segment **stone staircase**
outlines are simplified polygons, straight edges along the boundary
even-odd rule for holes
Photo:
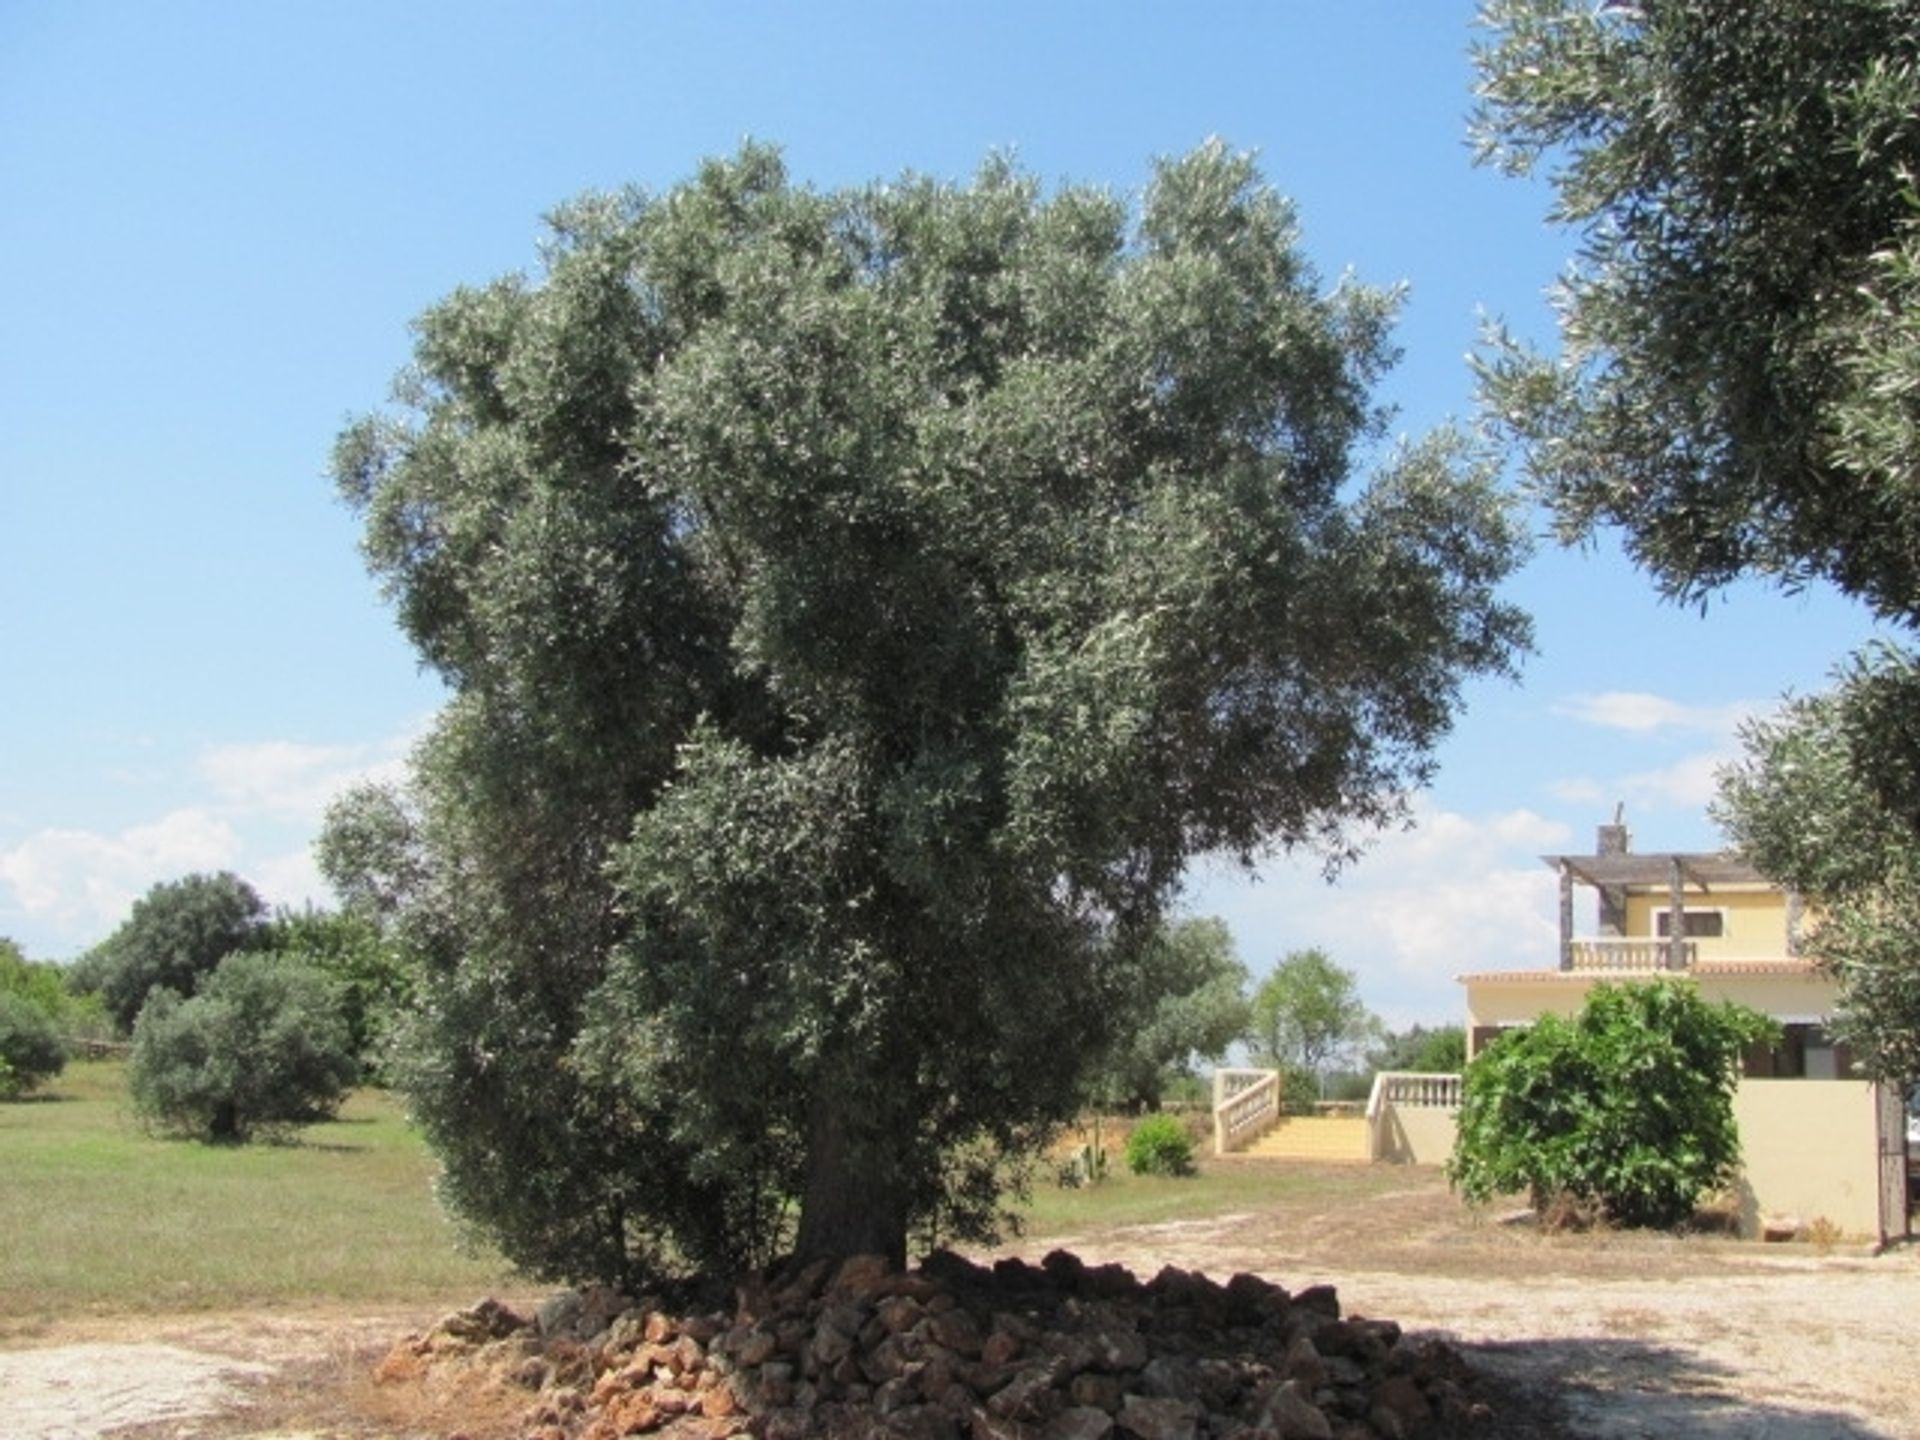
[[[1369,1126],[1365,1116],[1284,1116],[1273,1127],[1229,1158],[1246,1157],[1250,1158],[1366,1162],[1369,1158]]]

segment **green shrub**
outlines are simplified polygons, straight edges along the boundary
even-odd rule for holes
[[[1775,1032],[1770,1020],[1748,1009],[1703,1001],[1690,983],[1663,982],[1600,985],[1573,1019],[1544,1016],[1528,1028],[1503,1035],[1465,1067],[1457,1144],[1448,1168],[1451,1180],[1469,1200],[1479,1203],[1503,1194],[1526,1192],[1538,1213],[1600,1214],[1616,1224],[1669,1227],[1688,1219],[1701,1194],[1732,1181],[1740,1154],[1731,1101],[1741,1051]]]
[[[398,1016],[411,1001],[414,983],[413,972],[396,945],[385,939],[371,921],[357,914],[309,910],[280,910],[262,929],[250,948],[275,954],[282,963],[298,963],[316,969],[337,987],[342,1015],[363,1080],[382,1081],[386,1045]]]
[[[1282,1062],[1278,1067],[1280,1078],[1280,1109],[1287,1114],[1311,1114],[1320,1097],[1320,1079],[1308,1068],[1289,1062]]]
[[[1154,1174],[1172,1176],[1189,1176],[1197,1173],[1193,1157],[1193,1142],[1184,1125],[1172,1115],[1154,1114],[1141,1121],[1129,1135],[1125,1152],[1129,1170],[1135,1174]]]
[[[62,1071],[67,1061],[66,1047],[52,1019],[40,1007],[18,994],[0,991],[0,1098],[14,1098]]]
[[[265,905],[249,884],[227,871],[212,875],[196,874],[156,885],[135,903],[127,919],[86,960],[76,983],[99,986],[106,1008],[123,1030],[130,1030],[150,994],[162,987],[191,996],[227,955],[253,946],[265,916]]]
[[[241,953],[224,960],[190,1000],[164,988],[153,993],[136,1021],[129,1084],[136,1110],[150,1122],[176,1132],[216,1141],[245,1141],[256,1131],[324,1119],[336,1109],[356,1077],[357,1065],[335,987],[313,968],[264,954]]]

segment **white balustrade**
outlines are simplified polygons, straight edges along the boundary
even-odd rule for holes
[[[1226,1154],[1248,1143],[1273,1125],[1279,1116],[1280,1096],[1280,1076],[1278,1070],[1220,1069],[1214,1073],[1214,1119],[1216,1155]]]

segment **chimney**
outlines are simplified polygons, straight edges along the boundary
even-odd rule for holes
[[[1604,936],[1619,936],[1624,934],[1626,919],[1626,891],[1624,886],[1603,886],[1598,888],[1598,930]],[[1612,823],[1598,826],[1596,834],[1596,856],[1623,856],[1630,853],[1631,835],[1624,822],[1624,802],[1617,804]]]
[[[1603,824],[1597,827],[1596,854],[1601,856],[1624,855],[1630,852],[1630,832],[1624,823],[1624,802],[1617,805],[1612,824]]]

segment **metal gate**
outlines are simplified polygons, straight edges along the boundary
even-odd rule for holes
[[[1909,1175],[1905,1109],[1901,1087],[1882,1083],[1875,1087],[1878,1141],[1880,1242],[1883,1247],[1895,1240],[1910,1238]]]

